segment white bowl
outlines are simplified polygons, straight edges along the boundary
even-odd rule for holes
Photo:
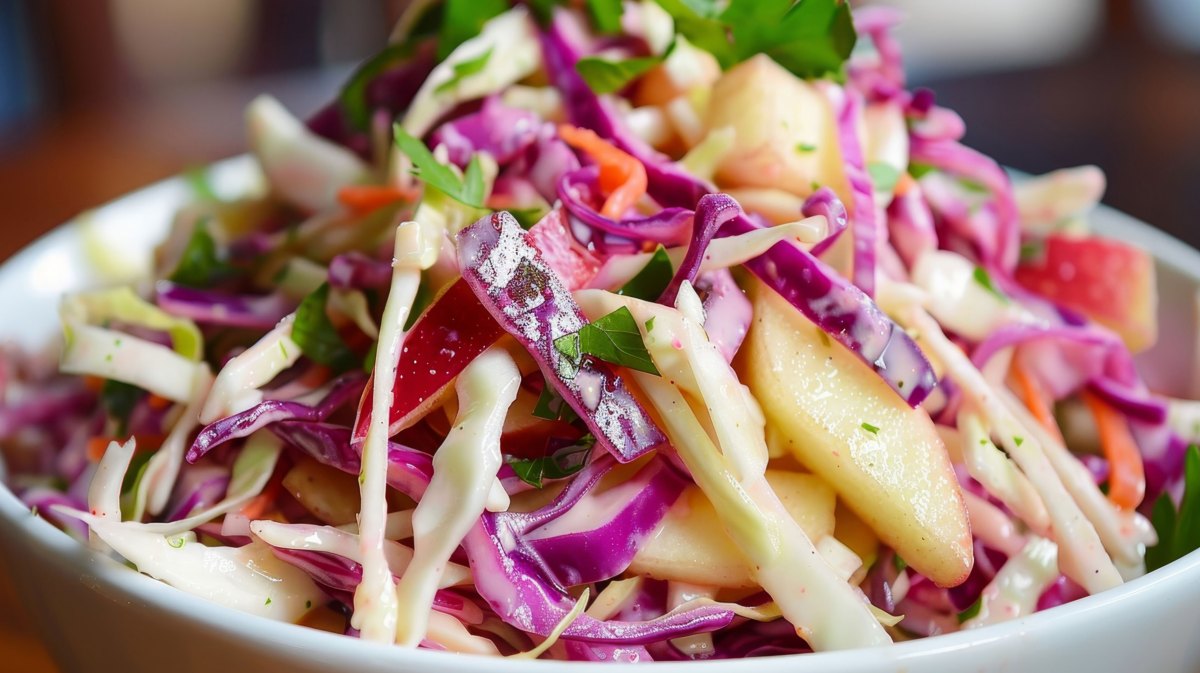
[[[33,514],[5,489],[0,487],[0,572],[6,567],[40,633],[65,673],[118,670],[122,673],[274,671],[354,671],[365,673],[549,670],[600,670],[596,665],[490,659],[387,647],[243,614],[178,591],[85,548]],[[1200,552],[1113,590],[1005,624],[869,650],[732,661],[654,664],[652,670],[664,673],[708,670],[805,673],[1111,671],[1195,672],[1200,668]],[[89,261],[79,219],[47,235],[0,267],[0,337],[34,347],[56,337],[56,306],[60,293],[103,281]],[[1200,254],[1170,237],[1113,210],[1101,209],[1093,220],[1100,232],[1139,243],[1157,256],[1163,343],[1144,358],[1145,372],[1156,389],[1193,394],[1196,323],[1195,289],[1200,285]],[[173,178],[132,194],[89,214],[93,236],[118,242],[131,270],[148,268],[152,245],[165,235],[173,211],[190,196],[184,182]],[[257,180],[253,163],[243,156],[217,165],[212,176],[218,192],[229,195]]]

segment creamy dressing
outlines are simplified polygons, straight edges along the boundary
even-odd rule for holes
[[[969,401],[978,408],[1007,452],[1015,461],[1040,495],[1047,509],[1060,550],[1058,561],[1063,573],[1093,594],[1121,584],[1123,579],[1107,553],[1094,525],[1082,512],[1055,469],[1034,427],[1022,423],[1002,400],[1000,393],[987,382],[962,351],[945,336],[936,320],[918,306],[906,303],[900,306],[891,305],[892,312],[907,328],[916,330],[919,340],[945,365],[947,373],[956,381]],[[888,289],[893,283],[885,282],[880,293],[880,303],[888,303]]]
[[[434,473],[429,487],[413,513],[414,555],[396,590],[399,607],[396,633],[400,645],[416,647],[427,632],[429,610],[438,584],[451,555],[483,512],[493,483],[502,463],[500,440],[507,411],[516,398],[521,378],[515,362],[503,348],[492,347],[469,364],[459,376],[456,385],[459,401],[459,411],[454,425],[433,457]]]
[[[325,604],[326,597],[305,572],[275,557],[265,544],[253,543],[240,547],[208,547],[196,541],[193,532],[168,537],[117,521],[112,521],[57,506],[56,511],[81,519],[106,543],[143,573],[184,591],[238,610],[280,621],[295,622],[314,606]]]
[[[239,413],[254,406],[263,400],[263,395],[259,388],[273,380],[278,374],[295,364],[302,355],[302,350],[291,338],[291,332],[296,316],[292,313],[282,319],[274,328],[248,349],[230,360],[218,373],[200,413],[199,422],[206,424]]]
[[[411,311],[421,279],[421,270],[436,261],[436,248],[431,248],[419,222],[407,221],[397,227],[394,245],[393,275],[383,315],[372,377],[371,418],[362,450],[360,483],[359,546],[363,575],[354,595],[354,611],[351,622],[364,639],[391,644],[395,641],[398,610],[395,585],[385,552],[389,423],[393,384],[405,335],[403,328]]]
[[[992,441],[977,414],[961,410],[957,419],[962,436],[961,449],[963,463],[968,473],[982,485],[988,493],[1000,500],[1032,529],[1042,535],[1050,535],[1050,519],[1044,503],[1038,492],[1016,465]]]
[[[1058,577],[1057,546],[1049,539],[1033,536],[1019,554],[1009,559],[983,591],[980,598],[980,608],[978,614],[963,623],[962,629],[973,629],[1006,621],[1031,614],[1036,610],[1037,602],[1042,593],[1048,589]]]

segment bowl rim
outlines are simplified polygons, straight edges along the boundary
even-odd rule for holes
[[[76,569],[75,578],[90,591],[100,591],[195,620],[201,627],[236,638],[251,638],[262,643],[294,643],[297,638],[311,639],[311,647],[344,662],[383,661],[390,664],[457,670],[525,671],[532,666],[559,669],[595,666],[595,662],[572,662],[484,657],[382,645],[245,613],[177,589],[131,569],[103,554],[90,549],[29,510],[4,484],[0,482],[0,523],[20,533],[20,540],[0,535],[0,545],[26,547],[25,553],[49,556]],[[1066,628],[1084,622],[1096,611],[1116,610],[1142,594],[1154,592],[1200,572],[1200,549],[1163,567],[1110,590],[1020,618],[982,628],[895,643],[887,647],[754,658],[755,665],[769,671],[789,669],[800,660],[811,671],[857,670],[856,666],[878,666],[882,661],[901,666],[921,663],[944,652],[972,648],[1001,640],[1016,641],[1023,635],[1050,627]],[[1134,240],[1153,255],[1157,263],[1200,282],[1200,253],[1167,233],[1101,204],[1095,228],[1098,233],[1125,240]],[[1,263],[0,267],[66,243],[81,220],[78,216],[40,236]],[[254,166],[248,155],[243,154],[213,163],[211,169],[226,184],[249,179]],[[178,186],[185,178],[177,175],[157,181],[99,206],[98,210],[120,209],[127,200],[149,192]],[[731,664],[731,660],[702,660],[681,662],[654,662],[655,670],[678,671]],[[634,664],[604,663],[605,670],[625,670]]]

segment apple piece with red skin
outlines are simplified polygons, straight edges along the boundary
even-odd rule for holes
[[[411,425],[444,402],[458,374],[477,356],[505,336],[505,331],[481,303],[465,280],[459,278],[448,286],[430,305],[413,326],[405,338],[393,388],[393,398],[389,421],[389,437]],[[561,209],[554,209],[529,231],[529,236],[546,262],[571,290],[581,288],[599,269],[600,261],[576,241],[569,231]],[[365,438],[371,415],[373,379],[368,383],[361,398],[352,441],[359,442]]]
[[[1015,271],[1015,279],[1022,286],[1064,307],[1081,313],[1119,334],[1132,352],[1145,350],[1155,343],[1157,336],[1157,295],[1154,260],[1148,253],[1124,242],[1095,236],[1082,237],[1054,234],[1047,237],[1037,247],[1037,253],[1021,263]]]

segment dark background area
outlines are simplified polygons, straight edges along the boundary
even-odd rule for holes
[[[402,0],[0,0],[0,260],[71,216],[145,184],[245,150],[241,111],[256,94],[270,92],[296,113],[305,115],[330,98],[352,66],[383,44]],[[1194,225],[1200,194],[1200,0],[939,0],[880,0],[904,6],[921,19],[920,32],[904,36],[913,54],[946,44],[938,59],[917,68],[912,83],[934,88],[941,103],[959,111],[967,121],[967,142],[1011,167],[1035,173],[1079,164],[1098,164],[1109,174],[1108,204],[1155,225],[1194,245],[1200,245],[1200,229]],[[0,650],[13,671],[54,671],[0,576]],[[992,60],[963,36],[973,20],[975,33],[1011,47],[1009,57]],[[1066,4],[1092,11],[1093,22],[1064,22],[1045,31],[1050,13]],[[1022,27],[1043,36],[1023,54]],[[1074,46],[1056,51],[1052,43],[1060,35]]]

